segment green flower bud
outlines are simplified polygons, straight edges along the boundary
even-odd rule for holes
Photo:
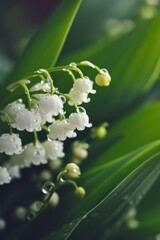
[[[84,188],[82,187],[77,187],[74,193],[75,193],[76,197],[81,198],[79,199],[83,199],[86,194],[86,192]]]

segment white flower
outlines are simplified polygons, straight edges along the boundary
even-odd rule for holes
[[[72,113],[69,117],[69,121],[71,128],[71,129],[75,130],[76,129],[81,131],[85,129],[85,127],[91,127],[92,125],[93,124],[89,123],[89,118],[87,114],[83,112],[82,113],[80,112],[78,113]]]
[[[2,185],[6,183],[9,183],[11,180],[11,178],[7,170],[8,169],[4,167],[0,167],[0,185]]]
[[[45,82],[47,83],[38,83],[33,86],[30,88],[30,92],[39,91],[41,90],[46,92],[50,92],[50,88],[51,90],[49,82]]]
[[[67,137],[72,138],[76,136],[76,134],[72,129],[71,131],[70,125],[67,120],[61,120],[63,121],[58,120],[54,122],[52,123],[54,124],[50,125],[49,130],[50,128],[50,133],[48,134],[48,138],[49,137],[54,140],[57,139],[61,141],[62,139],[62,141],[66,139]]]
[[[21,103],[15,102],[13,103],[12,103],[8,105],[4,108],[4,113],[5,111],[8,115],[12,123],[15,122],[15,119],[18,112],[20,112],[25,109],[25,105]]]
[[[75,141],[72,145],[72,151],[74,158],[78,160],[79,158],[79,160],[87,158],[88,154],[87,148],[88,150],[88,145],[89,144],[78,141]]]
[[[72,101],[67,102],[71,105],[75,104],[74,103],[78,105],[81,105],[83,102],[88,103],[90,100],[90,98],[88,98],[88,94],[84,92],[77,91],[76,89],[72,88],[69,93],[70,94],[68,94],[71,100]]]
[[[11,168],[17,166],[20,168],[30,167],[28,166],[32,165],[30,163],[26,163],[24,160],[24,150],[22,153],[18,155],[14,154],[12,155],[6,165],[7,168]]]
[[[39,106],[39,108],[38,106],[39,111],[45,114],[50,113],[54,116],[56,116],[61,113],[62,115],[63,111],[63,103],[60,97],[56,95],[44,95],[40,97]]]
[[[46,154],[46,158],[51,160],[55,160],[59,158],[64,157],[63,147],[63,143],[59,141],[46,141],[42,144],[45,150]]]
[[[20,178],[21,177],[20,170],[19,166],[14,166],[8,169],[9,174],[13,180],[14,177],[15,178]]]
[[[93,94],[97,91],[93,89],[93,81],[92,81],[88,78],[78,78],[74,83],[73,88],[77,91],[81,92],[82,93],[91,93]]]
[[[5,152],[5,154],[10,155],[16,154],[20,154],[22,149],[22,145],[21,140],[17,134],[2,134],[0,138],[0,152]]]
[[[45,152],[44,147],[40,144],[37,146],[36,146],[31,143],[32,144],[27,144],[24,149],[24,161],[27,165],[30,164],[38,165],[42,164],[46,164],[47,162],[47,160],[45,156]]]
[[[16,128],[21,131],[26,130],[29,132],[33,132],[34,130],[39,131],[41,130],[41,118],[39,114],[40,113],[33,112],[35,111],[30,111],[26,109],[22,111],[21,111],[16,115],[15,124],[13,124],[13,127]]]
[[[39,99],[41,98],[42,94],[37,94],[36,96],[37,100],[35,99],[32,100],[32,108],[33,108],[35,113],[39,114],[41,118],[41,125],[43,125],[47,122],[51,123],[53,122],[53,118],[52,113],[48,112],[50,113],[41,113],[43,112],[39,111],[38,106]]]

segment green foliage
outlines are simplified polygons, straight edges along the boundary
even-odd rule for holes
[[[96,87],[98,94],[93,96],[93,100],[86,110],[95,124],[109,119],[111,124],[107,138],[91,144],[90,153],[86,163],[83,166],[83,172],[80,184],[84,186],[87,192],[87,196],[82,201],[76,202],[67,193],[62,196],[66,201],[68,205],[59,210],[60,213],[59,228],[53,232],[50,226],[50,232],[42,240],[79,239],[116,239],[117,236],[123,236],[128,233],[125,239],[130,239],[130,235],[133,230],[128,229],[124,223],[126,214],[131,208],[136,207],[147,198],[149,203],[143,206],[139,213],[140,226],[133,232],[134,236],[141,236],[146,230],[148,234],[158,234],[160,231],[160,222],[159,218],[160,210],[158,203],[153,206],[156,199],[157,189],[153,187],[154,182],[159,180],[160,168],[160,129],[159,125],[160,119],[160,102],[155,98],[149,98],[151,94],[154,96],[154,87],[157,86],[159,91],[160,47],[160,33],[159,29],[160,17],[160,13],[157,8],[157,13],[151,20],[140,20],[136,22],[136,26],[132,31],[115,38],[109,38],[105,37],[100,41],[73,52],[66,55],[62,55],[56,64],[66,64],[83,60],[89,60],[103,67],[107,67],[112,77],[111,87],[107,89],[102,89]],[[59,55],[75,15],[81,2],[80,0],[64,0],[58,8],[43,26],[31,41],[27,48],[4,85],[8,84],[20,79],[29,73],[39,68],[48,68],[55,64]],[[0,98],[2,103],[1,107],[15,97],[14,93],[5,99],[6,91]],[[63,80],[63,87],[67,90],[68,83]],[[153,194],[146,195],[150,188]],[[90,70],[85,69],[87,74]],[[145,234],[144,240],[148,238]]]

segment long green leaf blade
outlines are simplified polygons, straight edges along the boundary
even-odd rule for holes
[[[46,68],[50,67],[54,65],[59,55],[68,33],[74,18],[80,5],[81,0],[64,0],[54,13],[50,17],[48,20],[35,35],[29,44],[10,76],[7,83],[10,83],[20,79],[29,73],[40,68]]]

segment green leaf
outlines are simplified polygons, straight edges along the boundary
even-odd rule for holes
[[[61,4],[44,24],[31,40],[28,46],[8,79],[7,84],[19,80],[27,74],[31,72],[40,68],[46,68],[50,67],[55,64],[56,60],[59,55],[65,41],[67,35],[72,24],[74,18],[80,5],[81,0],[64,0]]]
[[[136,110],[131,114],[130,114],[120,121],[115,124],[111,129],[109,133],[109,137],[107,138],[112,138],[117,135],[117,134],[122,136],[112,147],[106,150],[107,151],[102,153],[104,154],[98,159],[96,164],[99,163],[105,163],[105,162],[128,153],[141,146],[155,140],[159,139],[160,135],[160,130],[159,126],[160,118],[160,102],[155,102],[157,103],[149,104],[140,108]]]
[[[68,230],[67,226],[55,234],[50,235],[49,237],[45,238],[45,240],[49,240],[68,239],[107,239],[107,238],[115,228],[119,227],[123,221],[125,216],[129,209],[137,205],[158,177],[160,173],[160,153],[153,155],[147,159],[143,159],[143,162],[139,166],[134,169],[123,179],[120,182],[101,202],[88,212],[78,219],[68,224]],[[136,153],[135,156],[136,159]],[[98,189],[95,190],[98,191]]]
[[[65,57],[60,60],[60,64],[72,61],[88,60],[92,61],[102,67],[106,67],[109,71],[112,77],[112,81],[110,87],[107,89],[103,89],[99,90],[97,86],[97,96],[92,96],[92,102],[88,105],[87,109],[90,116],[94,120],[96,114],[96,122],[104,121],[104,118],[111,119],[115,119],[120,116],[134,104],[132,103],[139,103],[139,99],[147,93],[153,86],[160,72],[160,31],[157,31],[160,20],[160,12],[152,20],[139,22],[133,31],[113,41],[109,41],[105,40],[99,43],[85,49],[79,50],[77,52]],[[104,103],[106,103],[106,108],[104,108]]]

